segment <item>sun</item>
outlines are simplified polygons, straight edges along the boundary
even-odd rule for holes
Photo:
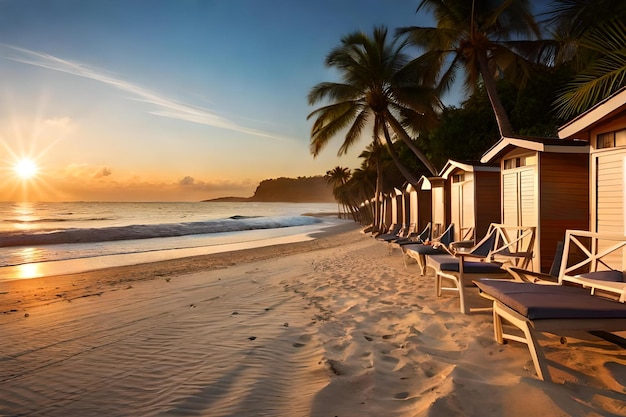
[[[38,168],[36,164],[32,159],[25,158],[18,161],[14,167],[16,175],[22,179],[26,180],[31,178],[35,176],[38,172]]]

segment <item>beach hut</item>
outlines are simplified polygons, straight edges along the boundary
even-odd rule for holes
[[[483,155],[480,162],[487,163],[499,162],[501,173],[501,220],[503,224],[514,226],[536,226],[536,234],[533,264],[533,270],[547,272],[552,263],[557,242],[563,240],[567,229],[588,230],[589,223],[589,147],[586,141],[551,138],[523,137],[504,137]]]
[[[477,162],[465,162],[449,160],[441,171],[440,176],[447,182],[446,186],[450,191],[450,222],[455,224],[455,241],[480,239],[487,233],[490,223],[500,223],[501,216],[500,193],[500,166],[496,164],[484,164]]]
[[[409,223],[415,223],[417,232],[421,232],[431,221],[432,214],[432,205],[431,190],[422,188],[422,185],[425,177],[422,177],[417,184],[407,183],[405,186],[405,192],[408,196],[409,208]]]
[[[406,202],[405,196],[403,190],[397,189],[399,188],[394,187],[394,191],[396,199],[396,215],[397,223],[402,225],[404,233],[406,227],[408,227],[409,223],[408,213],[406,209]]]
[[[625,205],[626,194],[624,191],[626,184],[626,87],[625,87],[560,128],[558,134],[561,139],[577,139],[587,141],[590,147],[590,182],[589,186],[590,208],[590,230],[597,233],[626,234]]]
[[[444,231],[450,221],[450,207],[449,203],[450,199],[450,191],[444,178],[440,177],[428,177],[422,176],[420,180],[423,190],[430,191],[431,195],[431,220],[433,227],[432,235],[437,236]]]

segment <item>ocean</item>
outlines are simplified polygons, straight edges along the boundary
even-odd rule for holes
[[[346,220],[340,220],[331,214],[337,212],[337,204],[313,203],[192,202],[166,203],[138,203],[73,202],[69,203],[0,203],[0,280],[33,278],[64,273],[72,273],[107,267],[133,264],[282,243],[307,240],[310,234]]]

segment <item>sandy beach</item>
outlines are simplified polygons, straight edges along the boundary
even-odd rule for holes
[[[399,250],[389,253],[386,245],[361,232],[357,224],[345,224],[311,241],[40,279],[0,282],[0,416],[341,416],[626,416],[626,350],[616,345],[587,335],[545,336],[540,340],[550,363],[555,384],[537,380],[527,347],[515,342],[500,346],[494,341],[491,313],[459,314],[457,297],[435,297],[433,275],[421,277],[415,262],[405,268]],[[484,302],[475,292],[471,302]]]

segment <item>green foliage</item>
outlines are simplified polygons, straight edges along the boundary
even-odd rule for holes
[[[273,179],[267,179],[262,181],[249,201],[262,202],[334,202],[332,187],[327,181],[325,176],[289,178],[284,177]]]

